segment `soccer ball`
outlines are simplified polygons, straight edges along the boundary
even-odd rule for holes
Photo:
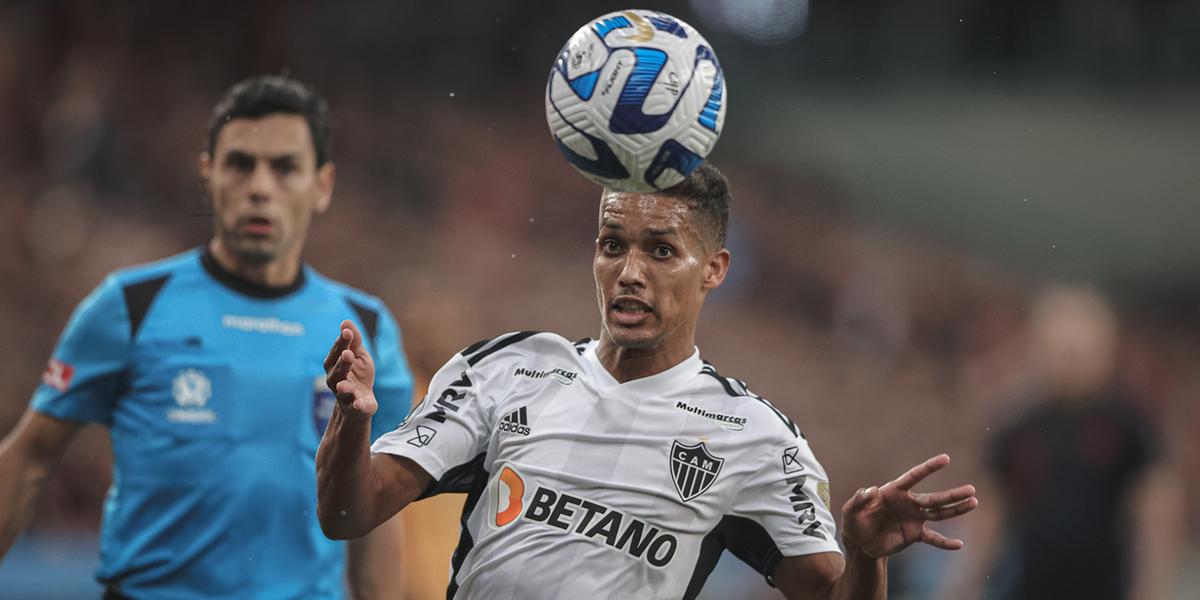
[[[567,41],[550,71],[545,100],[549,128],[562,154],[582,175],[604,186],[621,191],[645,192],[665,189],[683,180],[712,150],[722,130],[729,96],[717,57],[705,39],[687,23],[665,14],[646,10],[628,10],[604,15],[583,26]]]

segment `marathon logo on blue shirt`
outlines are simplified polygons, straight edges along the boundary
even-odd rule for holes
[[[226,328],[255,333],[277,334],[291,337],[304,335],[305,329],[302,323],[291,321],[284,321],[274,317],[256,317],[226,314],[222,318],[222,326]]]
[[[611,548],[624,552],[634,558],[644,560],[652,566],[662,568],[670,564],[677,550],[678,542],[676,536],[666,532],[656,526],[616,509],[580,497],[539,486],[533,494],[523,516],[529,520],[562,530],[575,535],[596,540]]]

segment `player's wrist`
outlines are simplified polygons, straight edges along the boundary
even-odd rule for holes
[[[848,562],[852,560],[860,560],[866,562],[886,561],[887,557],[887,553],[879,550],[872,551],[867,549],[867,547],[854,540],[843,532],[842,539],[842,545],[845,552],[845,557]]]

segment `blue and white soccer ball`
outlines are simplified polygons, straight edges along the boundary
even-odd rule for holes
[[[551,70],[546,90],[546,109],[549,128],[561,152],[572,165],[587,178],[612,189],[643,192],[665,189],[683,180],[711,152],[723,128],[729,95],[717,57],[705,39],[687,23],[665,14],[646,10],[627,10],[600,16],[577,31],[565,44]]]

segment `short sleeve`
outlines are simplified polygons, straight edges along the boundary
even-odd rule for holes
[[[413,379],[403,350],[399,328],[388,310],[382,308],[377,332],[374,340],[375,344],[376,377],[374,389],[379,408],[372,421],[371,441],[379,439],[382,435],[398,426],[409,412],[412,405]]]
[[[487,384],[461,354],[457,354],[440,369],[432,380],[427,394],[398,428],[380,437],[372,446],[372,452],[391,454],[410,458],[430,474],[435,481],[440,481],[447,472],[470,463],[486,452],[490,440],[492,407],[488,405],[488,395],[481,391]]]
[[[723,522],[725,543],[731,552],[763,574],[769,576],[781,557],[840,551],[836,536],[836,528],[830,508],[830,496],[828,478],[803,437],[793,437],[790,433],[783,434],[774,442],[767,462],[747,480],[735,498],[728,518]]]
[[[59,340],[31,402],[32,409],[46,415],[70,421],[109,423],[119,388],[128,365],[131,345],[131,333],[128,314],[120,285],[110,276],[77,306]]]

